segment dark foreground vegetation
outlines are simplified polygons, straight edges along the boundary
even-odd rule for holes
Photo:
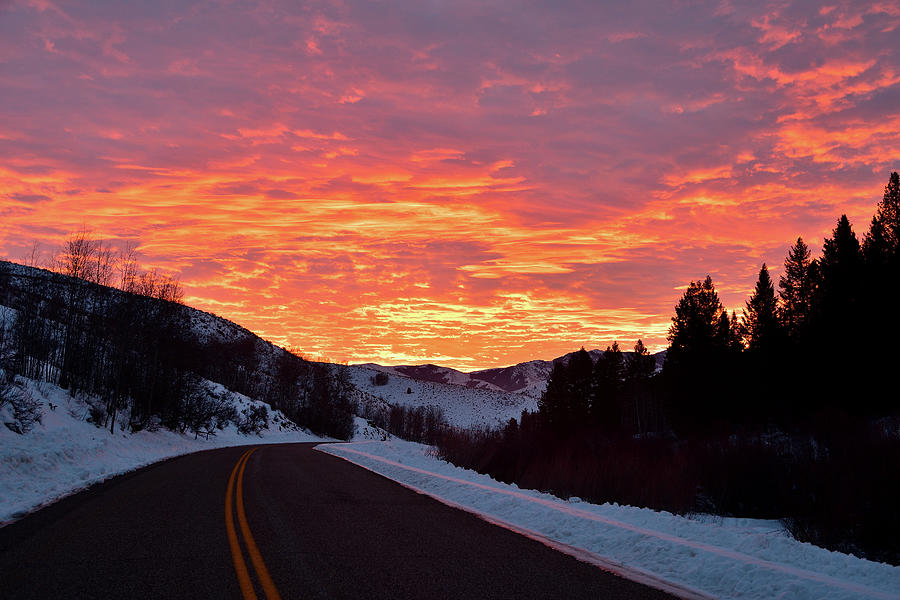
[[[40,415],[36,406],[15,389],[15,375],[57,384],[91,404],[91,421],[114,432],[117,423],[133,431],[162,426],[176,431],[209,432],[233,422],[243,433],[254,433],[271,425],[267,409],[258,403],[238,412],[228,392],[237,392],[281,410],[290,420],[317,433],[344,439],[352,437],[354,409],[348,374],[338,365],[315,363],[272,345],[232,323],[182,305],[178,281],[155,272],[141,272],[130,249],[117,254],[83,232],[69,237],[48,271],[0,261],[0,305],[14,310],[0,312],[0,404],[11,402],[15,416],[10,429],[26,430]],[[203,380],[219,383],[228,391],[217,391]]]
[[[435,445],[448,428],[445,416],[441,408],[437,406],[415,406],[361,403],[359,413],[368,423],[392,435],[406,440]]]
[[[789,251],[777,294],[765,264],[741,317],[724,311],[710,277],[690,284],[677,305],[668,336],[670,344],[662,371],[655,374],[653,361],[640,341],[626,358],[615,343],[596,362],[583,350],[555,364],[537,413],[526,413],[500,430],[449,431],[438,440],[442,458],[519,485],[600,502],[620,502],[684,513],[698,511],[737,516],[782,519],[789,531],[800,540],[900,565],[900,396],[896,384],[900,322],[894,314],[900,291],[900,177],[893,173],[861,244],[845,215],[841,217],[816,260],[800,237]]]

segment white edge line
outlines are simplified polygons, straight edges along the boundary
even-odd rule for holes
[[[446,505],[472,514],[491,524],[507,529],[543,544],[553,549],[621,577],[674,595],[685,600],[715,600],[715,597],[683,585],[663,579],[656,575],[635,567],[630,567],[584,549],[555,540],[539,533],[509,522],[484,512],[437,495],[408,483],[397,480],[366,465],[355,461],[344,455],[332,452],[327,449],[331,444],[319,444],[314,449],[351,463],[392,481],[419,494],[432,498]]]

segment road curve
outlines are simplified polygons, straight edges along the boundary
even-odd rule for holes
[[[241,600],[327,598],[573,598],[667,598],[671,596],[621,578],[405,488],[344,460],[313,450],[314,444],[284,444],[218,449],[179,457],[118,477],[58,502],[0,530],[0,594],[4,599],[61,598],[216,598]]]

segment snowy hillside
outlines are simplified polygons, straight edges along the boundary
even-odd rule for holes
[[[360,393],[359,400],[363,402],[382,403],[415,407],[437,406],[442,410],[449,424],[460,427],[496,426],[514,418],[519,418],[523,410],[536,411],[537,401],[534,397],[490,389],[483,389],[456,384],[414,379],[391,370],[356,365],[348,367],[351,381]],[[374,379],[378,373],[387,373],[387,383],[378,386]]]
[[[17,378],[13,393],[27,395],[39,408],[41,420],[30,431],[20,434],[0,425],[0,524],[16,519],[48,503],[116,475],[171,457],[212,448],[253,444],[327,440],[300,429],[277,410],[268,410],[267,427],[258,434],[240,434],[233,422],[221,429],[212,428],[209,436],[177,433],[161,428],[155,431],[128,432],[126,427],[121,427],[113,435],[89,422],[91,406],[84,398],[72,398],[68,392],[54,385]],[[227,394],[221,386],[205,382],[211,393],[225,395],[238,414],[251,407],[264,405],[239,394]],[[13,422],[8,403],[0,409],[0,423]]]
[[[108,418],[126,408],[135,420],[128,424],[131,432],[145,428],[152,418],[163,418],[167,428],[177,429],[194,416],[192,407],[198,378],[217,383],[230,390],[281,410],[289,418],[321,434],[346,439],[352,436],[352,408],[347,397],[347,386],[337,387],[331,365],[307,361],[264,340],[233,322],[147,292],[135,293],[46,270],[0,261],[0,301],[17,325],[6,339],[0,338],[0,371],[56,384],[67,389],[89,391],[103,398]]]

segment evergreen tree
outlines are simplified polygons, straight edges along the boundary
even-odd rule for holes
[[[753,295],[747,302],[743,314],[743,324],[748,350],[756,352],[773,350],[779,341],[779,326],[774,288],[765,263],[761,267]]]
[[[820,267],[821,280],[819,288],[819,294],[826,320],[838,319],[855,311],[862,271],[863,261],[858,240],[846,215],[842,215],[832,233],[832,237],[825,240]]]
[[[704,428],[714,421],[730,418],[735,409],[736,402],[722,403],[721,395],[698,391],[708,389],[733,390],[738,377],[736,371],[740,346],[735,326],[723,308],[711,279],[708,275],[703,282],[691,282],[678,304],[668,334],[670,343],[662,375],[662,382],[667,390],[668,420],[680,433],[688,433]]]
[[[662,417],[661,408],[653,389],[651,380],[656,370],[656,360],[640,339],[634,344],[633,353],[626,357],[624,371],[625,384],[623,390],[623,418],[630,427],[631,433],[641,435],[651,431],[659,431],[662,425]]]
[[[721,339],[717,334],[723,308],[710,276],[701,282],[691,282],[677,305],[667,337],[671,345],[667,354],[665,367],[669,368],[684,360],[691,355],[709,355],[721,345],[716,342]]]
[[[656,362],[654,357],[650,355],[649,351],[639,338],[634,347],[633,353],[625,359],[625,379],[629,381],[643,381],[648,379],[654,374],[656,366]]]
[[[864,265],[859,243],[846,216],[842,215],[830,238],[825,240],[820,265],[820,281],[817,289],[808,350],[819,353],[819,361],[816,368],[828,373],[839,373],[841,377],[818,381],[808,381],[819,408],[830,407],[851,412],[866,411],[865,406],[872,396],[867,387],[871,382],[872,356],[852,350],[858,347],[873,346],[872,341],[859,339],[871,328],[871,307],[866,306],[869,293],[865,288]]]
[[[862,246],[863,257],[868,271],[874,276],[880,276],[890,262],[893,251],[883,219],[877,215],[872,218],[869,231],[865,237]]]
[[[570,387],[566,365],[561,361],[554,361],[552,369],[546,387],[538,403],[538,410],[543,420],[555,431],[562,432],[568,425],[568,396]]]
[[[590,412],[590,404],[592,392],[592,372],[595,365],[590,354],[583,348],[571,355],[567,368],[567,376],[569,385],[568,392],[568,414],[571,428],[587,424]]]
[[[622,353],[617,342],[613,342],[612,346],[608,346],[606,350],[594,366],[592,375],[593,383],[593,390],[591,406],[591,412],[595,422],[609,429],[615,428],[621,421],[621,399],[625,370],[625,365]]]
[[[780,309],[779,314],[781,323],[788,336],[795,338],[808,323],[811,315],[816,276],[817,262],[811,259],[810,250],[801,237],[798,237],[796,242],[791,248],[787,257],[784,262],[784,273],[780,278],[779,283]]]
[[[724,351],[730,355],[738,354],[744,349],[743,340],[745,337],[745,329],[734,311],[729,319],[728,311],[722,310],[716,325],[715,342],[715,348]]]
[[[889,178],[889,182],[885,188],[883,199],[878,206],[875,218],[883,224],[884,230],[884,234],[892,253],[895,257],[900,251],[900,177],[897,172],[892,172]]]
[[[862,250],[865,263],[865,269],[858,311],[861,316],[858,326],[858,342],[861,347],[879,348],[885,340],[897,339],[900,334],[900,322],[896,319],[883,319],[884,305],[896,302],[900,294],[900,178],[897,173],[893,172],[863,243]],[[862,361],[858,369],[863,384],[860,389],[872,414],[887,414],[896,410],[900,404],[891,398],[897,395],[885,394],[881,391],[894,385],[888,375],[895,368],[896,356],[888,351],[871,354],[868,360]]]

